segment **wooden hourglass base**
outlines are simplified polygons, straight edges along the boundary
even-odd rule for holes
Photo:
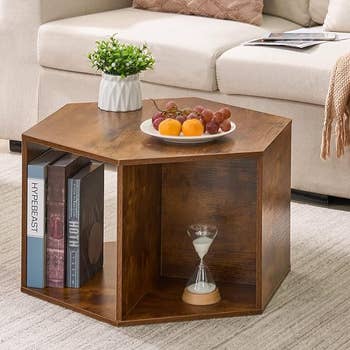
[[[185,288],[182,296],[182,300],[186,303],[193,305],[211,305],[217,303],[221,300],[221,297],[218,289],[217,288],[212,292],[204,294],[198,294],[190,292],[187,288]]]

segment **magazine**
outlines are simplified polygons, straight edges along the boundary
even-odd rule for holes
[[[300,40],[280,40],[270,41],[265,39],[267,38],[261,38],[259,39],[255,39],[244,43],[244,46],[275,46],[273,47],[279,46],[292,48],[303,49],[324,43],[327,41],[314,41],[306,40],[308,41]]]
[[[304,41],[332,41],[336,40],[337,37],[335,33],[325,32],[321,33],[291,32],[287,32],[285,33],[272,33],[268,35],[265,39],[267,41],[290,41],[288,40],[295,41],[301,40]]]
[[[263,46],[282,47],[298,49],[303,49],[315,46],[321,44],[334,41],[350,40],[350,33],[328,32],[324,32],[322,25],[317,27],[303,28],[283,33],[270,33],[264,37],[252,40],[242,44],[246,46]]]

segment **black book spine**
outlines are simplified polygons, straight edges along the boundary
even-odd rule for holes
[[[67,274],[66,279],[67,283],[67,287],[74,288],[80,288],[80,219],[80,180],[69,179],[68,184],[68,225],[67,248]]]

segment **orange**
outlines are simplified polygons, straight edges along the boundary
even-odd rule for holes
[[[181,132],[181,123],[178,121],[174,119],[169,118],[167,119],[166,119],[159,124],[159,131],[161,135],[172,136],[179,136]]]
[[[201,121],[197,119],[189,119],[184,122],[182,126],[182,131],[185,136],[201,136],[204,132],[204,127]]]

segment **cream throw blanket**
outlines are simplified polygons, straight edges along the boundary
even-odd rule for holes
[[[344,155],[345,147],[350,145],[350,54],[348,54],[339,58],[332,72],[328,94],[325,109],[325,117],[321,150],[321,159],[327,159],[330,155],[330,146],[333,121],[335,126],[336,140],[336,153],[338,158]]]

